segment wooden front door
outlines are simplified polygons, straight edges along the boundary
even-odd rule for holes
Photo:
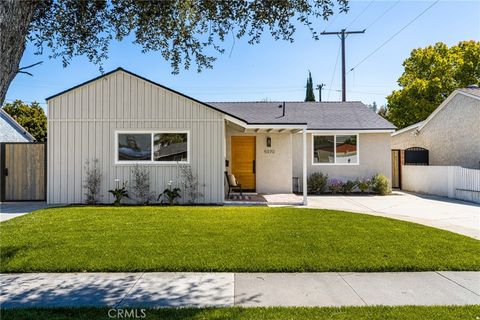
[[[243,190],[254,191],[256,186],[255,183],[255,136],[231,136],[231,159],[232,165],[231,169],[233,174],[241,185]]]

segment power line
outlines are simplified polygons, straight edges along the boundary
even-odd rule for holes
[[[347,25],[346,29],[348,29],[353,23],[357,21],[360,16],[369,8],[374,1],[375,0],[371,0],[373,1],[370,1],[366,7],[357,15],[349,25]]]
[[[399,0],[398,0],[395,2],[390,6],[378,17],[370,24],[365,28],[368,29],[374,25],[390,11],[394,7],[401,1]]]
[[[365,29],[360,31],[347,31],[345,28],[338,32],[327,32],[323,31],[320,35],[336,35],[340,38],[341,42],[342,54],[342,101],[346,102],[346,73],[345,42],[346,37],[351,34],[361,34],[365,33]]]
[[[341,48],[341,45],[339,45],[339,49],[338,50],[336,59],[334,69],[330,83],[330,84],[329,88],[333,87],[332,86],[335,75],[338,62],[340,52]],[[327,100],[330,100],[330,94],[331,90],[330,92],[329,90]]]
[[[352,68],[347,72],[349,73],[364,62],[365,61],[372,56],[389,42],[414,22],[424,14],[431,8],[440,1],[438,0],[437,0],[425,9],[418,15],[403,27],[398,31],[390,37],[363,59]]]

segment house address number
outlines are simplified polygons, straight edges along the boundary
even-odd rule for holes
[[[274,154],[275,152],[275,150],[269,149],[267,150],[266,148],[264,151],[265,154]]]

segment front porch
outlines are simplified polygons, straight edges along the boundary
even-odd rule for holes
[[[304,204],[302,196],[297,194],[292,193],[276,194],[266,194],[248,193],[244,193],[243,196],[238,193],[232,193],[229,198],[226,196],[224,203],[226,205],[234,205],[232,206],[245,205],[247,206],[252,205],[263,205],[267,206],[280,205],[296,206]]]
[[[307,174],[306,157],[306,124],[278,124],[261,125],[247,124],[235,119],[226,117],[225,126],[225,187],[225,198],[224,203],[230,205],[246,204],[267,205],[307,205],[307,195],[306,184],[302,183],[302,189],[298,191],[299,181],[306,181]],[[293,135],[301,135],[303,139],[302,152],[293,153]],[[293,171],[294,157],[297,161],[297,167],[300,159],[303,167],[302,176],[293,177]],[[240,194],[239,186],[232,190],[238,183],[241,187],[244,196]],[[293,193],[301,192],[302,196]],[[228,196],[231,191],[235,192]]]

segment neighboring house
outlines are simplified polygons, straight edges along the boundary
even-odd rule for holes
[[[32,142],[36,139],[29,133],[19,124],[5,111],[0,107],[0,142]]]
[[[225,172],[233,172],[244,188],[261,193],[292,193],[292,181],[298,177],[306,200],[305,178],[314,172],[324,172],[332,178],[353,179],[381,173],[390,178],[391,172],[390,136],[395,127],[359,102],[246,102],[204,103],[125,70],[119,68],[108,73],[48,98],[48,203],[81,203],[84,197],[85,161],[96,158],[102,174],[101,202],[112,202],[107,190],[115,187],[115,179],[131,182],[131,169],[137,164],[145,165],[151,171],[151,189],[158,193],[164,190],[170,181],[181,187],[179,165],[189,165],[198,177],[199,191],[204,195],[198,202],[209,203],[223,203],[225,199]]]
[[[400,130],[392,134],[392,149],[405,150],[411,148],[423,148],[428,150],[429,165],[440,166],[462,166],[460,167],[480,169],[480,88],[473,86],[471,87],[455,90],[427,119],[423,121]]]

